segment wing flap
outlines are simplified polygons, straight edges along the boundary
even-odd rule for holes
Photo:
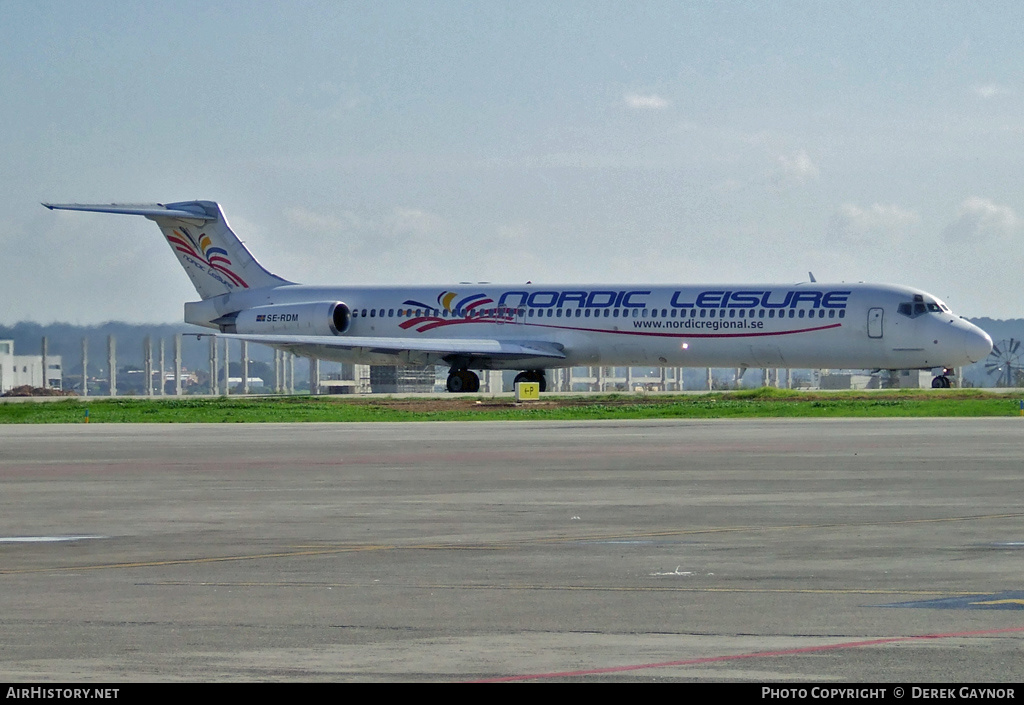
[[[370,352],[397,355],[405,353],[430,353],[444,355],[467,355],[473,357],[486,357],[511,359],[541,357],[564,360],[565,354],[559,345],[538,341],[513,341],[496,339],[408,338],[352,336],[309,336],[230,334],[219,334],[217,337],[277,346],[320,346],[331,349],[346,350],[360,349]]]

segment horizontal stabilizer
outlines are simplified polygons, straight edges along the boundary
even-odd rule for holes
[[[219,205],[212,201],[186,201],[166,204],[157,203],[143,204],[64,204],[42,203],[47,209],[144,216],[156,223],[203,300],[247,289],[272,288],[292,283],[263,268],[230,228]]]
[[[160,204],[58,204],[42,203],[45,207],[51,210],[66,210],[135,215],[140,215],[150,218],[175,218],[208,221],[217,219],[217,214],[211,215],[196,205],[182,204],[174,204],[170,207]]]

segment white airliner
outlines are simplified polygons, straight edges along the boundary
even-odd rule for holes
[[[372,287],[299,285],[273,274],[261,266],[231,230],[219,205],[206,200],[163,204],[44,204],[47,208],[138,215],[155,221],[192,281],[202,301],[185,303],[185,322],[218,330],[224,337],[242,339],[321,359],[369,364],[449,365],[448,391],[477,392],[480,378],[470,370],[521,369],[516,381],[536,381],[545,389],[544,369],[573,366],[639,366],[932,369],[938,372],[932,386],[949,386],[948,369],[984,359],[992,349],[992,340],[984,331],[955,314],[941,300],[917,289],[893,285],[803,282],[791,284],[650,285],[514,285],[466,284],[432,287]]]

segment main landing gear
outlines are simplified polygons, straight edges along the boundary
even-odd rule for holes
[[[466,368],[451,367],[447,380],[447,391],[454,393],[474,393],[479,391],[480,385],[479,376]],[[530,370],[519,373],[514,379],[514,383],[525,382],[534,382],[539,384],[541,393],[546,391],[546,379],[543,370]]]
[[[447,379],[447,391],[454,393],[473,393],[479,391],[480,381],[478,376],[473,372],[465,368],[458,369],[452,368]]]
[[[539,384],[539,392],[546,392],[546,380],[543,370],[529,370],[517,374],[514,380],[514,384],[522,382],[534,382]]]

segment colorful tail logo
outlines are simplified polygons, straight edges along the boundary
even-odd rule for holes
[[[206,263],[210,268],[222,273],[233,283],[244,288],[248,288],[247,283],[229,268],[232,263],[227,256],[227,251],[219,247],[214,247],[212,241],[208,235],[200,233],[198,243],[184,227],[172,230],[172,234],[167,236],[173,247],[178,251]]]

